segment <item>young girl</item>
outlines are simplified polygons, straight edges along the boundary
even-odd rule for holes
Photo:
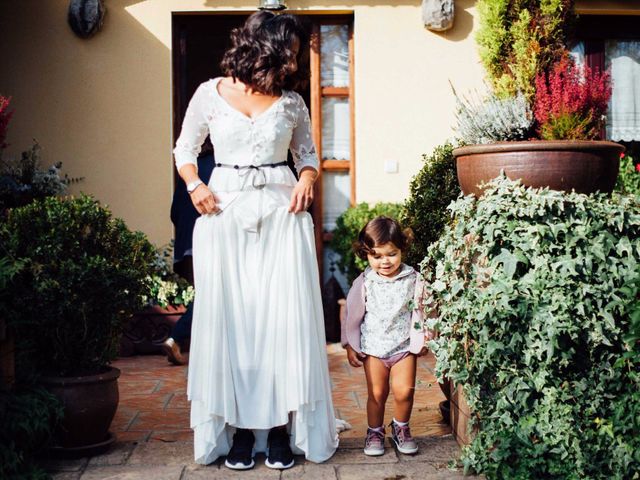
[[[416,358],[426,353],[422,316],[419,303],[422,284],[415,269],[402,263],[402,254],[410,244],[411,236],[410,231],[403,231],[395,220],[381,216],[372,220],[362,229],[354,246],[357,255],[369,261],[369,266],[353,283],[348,295],[346,320],[342,326],[342,343],[346,348],[349,363],[356,368],[364,365],[368,390],[367,411],[368,427],[364,451],[366,455],[375,456],[384,454],[384,411],[390,385],[389,378],[393,376],[392,388],[394,399],[394,417],[391,423],[391,438],[399,452],[412,455],[419,450],[410,432],[409,421],[413,404],[416,372]]]

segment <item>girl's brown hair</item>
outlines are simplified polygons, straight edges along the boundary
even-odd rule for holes
[[[293,90],[303,88],[308,82],[310,73],[308,65],[309,37],[309,29],[300,17],[289,14],[278,14],[264,10],[250,15],[242,27],[234,29],[231,33],[232,46],[226,52],[221,63],[221,69],[224,74],[239,80],[256,91],[264,94],[276,96],[281,94],[283,90]],[[297,55],[293,49],[296,40],[300,46]]]
[[[378,216],[367,223],[358,235],[358,239],[353,246],[354,251],[358,257],[367,260],[367,255],[372,252],[375,247],[388,243],[392,243],[403,252],[409,247],[413,240],[413,233],[411,229],[407,228],[403,230],[399,223],[394,219],[384,216]]]

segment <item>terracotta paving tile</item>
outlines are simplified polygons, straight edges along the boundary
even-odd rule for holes
[[[120,431],[113,429],[113,425],[111,430],[115,433],[118,442],[143,442],[147,441],[152,431]]]
[[[129,408],[126,404],[124,405],[120,404],[117,411],[115,416],[112,422],[112,430],[127,430],[130,425],[134,420],[137,415],[140,412],[136,409]]]
[[[122,371],[119,381],[120,403],[112,427],[119,441],[156,442],[176,442],[192,440],[192,433],[189,427],[190,414],[188,401],[186,397],[187,367],[170,365],[162,355],[130,357],[116,360],[113,365]],[[339,344],[329,344],[327,348],[334,403],[337,416],[349,422],[353,428],[341,433],[341,438],[352,439],[358,443],[366,433],[366,409],[367,392],[363,368],[351,368],[346,359],[346,354]],[[447,435],[451,433],[450,427],[442,422],[438,403],[445,399],[437,384],[433,372],[435,362],[432,353],[419,359],[415,398],[411,424],[414,435]],[[393,415],[393,398],[390,394],[384,421],[389,422]]]
[[[166,409],[183,408],[190,408],[190,404],[187,398],[186,393],[175,393],[171,398],[169,402],[166,406]]]
[[[170,411],[163,411],[161,408],[153,411],[142,411],[130,425],[129,430],[181,430],[189,428],[189,409],[177,409]]]
[[[153,431],[149,437],[149,441],[175,442],[182,441],[193,441],[193,431],[189,428],[181,430],[163,430]]]

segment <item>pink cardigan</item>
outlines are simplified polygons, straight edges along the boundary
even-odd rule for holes
[[[343,347],[350,345],[356,352],[361,353],[361,325],[364,320],[365,312],[365,301],[364,272],[355,279],[347,296],[346,305],[346,313],[344,321],[341,324],[341,342]],[[420,352],[425,343],[425,333],[423,323],[423,315],[421,307],[421,295],[423,288],[423,282],[418,275],[414,297],[414,308],[411,315],[410,344],[409,348],[410,352],[416,354]],[[415,328],[416,322],[421,328]]]

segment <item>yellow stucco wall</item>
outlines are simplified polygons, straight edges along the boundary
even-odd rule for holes
[[[168,218],[172,187],[171,70],[171,11],[228,11],[254,9],[258,1],[148,0],[110,0],[103,30],[90,40],[75,38],[66,23],[67,1],[42,2],[37,0],[15,2],[0,2],[0,58],[7,59],[0,77],[0,93],[12,96],[15,113],[10,130],[8,154],[19,154],[35,136],[42,145],[45,162],[63,161],[65,171],[86,179],[72,190],[89,192],[107,204],[133,228],[144,230],[156,244],[166,243],[173,233]],[[421,154],[451,135],[453,102],[448,83],[449,78],[462,89],[481,85],[481,74],[471,36],[473,0],[457,2],[456,29],[443,34],[428,32],[421,23],[419,1],[397,1],[393,7],[378,1],[341,3],[289,0],[291,10],[351,10],[355,11],[357,201],[400,201],[406,196],[409,180],[421,164]],[[384,160],[398,160],[400,169],[398,174],[383,174]]]
[[[173,232],[168,216],[172,192],[171,17],[173,11],[222,12],[254,9],[258,2],[241,0],[110,0],[103,30],[90,40],[77,39],[66,23],[67,0],[0,1],[0,57],[4,60],[0,76],[0,93],[13,97],[14,117],[10,126],[8,154],[15,155],[27,148],[34,137],[42,144],[45,164],[62,161],[66,172],[86,179],[71,191],[92,193],[132,227],[145,231],[156,245],[167,243]],[[358,201],[402,201],[407,195],[409,181],[421,165],[421,155],[452,135],[454,101],[449,80],[461,91],[483,88],[483,77],[473,37],[475,0],[456,0],[455,28],[445,33],[428,32],[421,23],[420,0],[378,1],[288,0],[290,10],[354,11],[355,41],[356,145],[357,162],[356,193]],[[384,160],[399,161],[398,174],[383,173]]]

